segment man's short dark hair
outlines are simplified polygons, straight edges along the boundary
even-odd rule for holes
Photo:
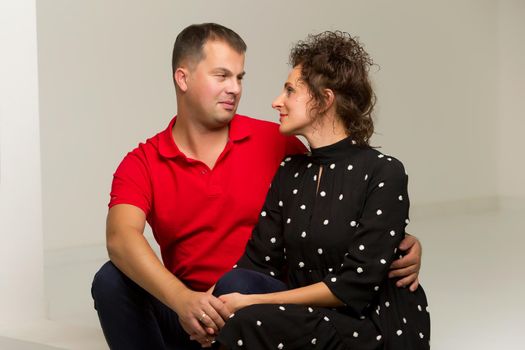
[[[173,50],[172,61],[173,74],[183,61],[187,59],[197,62],[201,61],[204,57],[203,47],[208,40],[220,40],[226,43],[239,53],[244,53],[248,47],[240,36],[232,30],[216,23],[204,23],[191,25],[180,32],[176,39]]]

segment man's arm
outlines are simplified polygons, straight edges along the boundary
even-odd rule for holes
[[[231,314],[221,301],[208,293],[198,292],[193,291],[186,287],[181,281],[165,268],[148,243],[143,234],[146,221],[144,212],[136,206],[125,204],[119,204],[110,208],[107,219],[106,237],[108,254],[112,262],[127,276],[147,291],[176,312],[184,329],[192,336],[203,339],[208,333],[213,334],[224,325],[224,320]],[[203,325],[208,328],[204,329]]]
[[[419,284],[418,276],[421,265],[422,247],[418,239],[414,236],[407,234],[399,246],[399,250],[406,251],[406,255],[403,258],[395,260],[390,267],[389,278],[400,278],[395,284],[399,287],[409,286],[410,291],[414,291],[418,288]]]

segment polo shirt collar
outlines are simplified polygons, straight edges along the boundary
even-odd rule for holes
[[[179,156],[186,157],[179,149],[175,143],[173,139],[172,132],[173,127],[176,121],[176,115],[170,122],[168,126],[165,130],[160,133],[159,138],[159,153],[164,157],[169,158],[173,158]],[[243,122],[242,117],[240,117],[236,114],[232,119],[229,126],[229,139],[234,143],[242,140],[248,137],[251,133],[248,123]]]
[[[244,119],[247,117],[243,117],[236,114],[232,119],[230,123],[229,134],[229,139],[233,142],[240,141],[248,137],[251,133],[250,125]]]

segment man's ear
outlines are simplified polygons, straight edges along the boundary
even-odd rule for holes
[[[179,89],[183,92],[187,91],[188,87],[187,83],[188,75],[189,71],[185,68],[180,67],[178,68],[177,68],[173,76],[175,84],[176,84]]]

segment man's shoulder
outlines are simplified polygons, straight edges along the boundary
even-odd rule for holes
[[[277,123],[270,121],[251,117],[244,115],[236,114],[235,118],[235,122],[236,122],[240,125],[251,127],[253,131],[257,131],[260,127],[264,131],[279,133],[279,126]]]
[[[158,153],[159,151],[160,138],[162,137],[162,132],[160,132],[155,135],[151,137],[148,138],[144,141],[139,142],[136,147],[132,149],[129,153],[140,154],[145,154]]]
[[[164,154],[168,156],[175,154],[177,150],[172,141],[171,130],[173,126],[175,118],[173,118],[170,122],[166,128],[158,132],[154,135],[140,142],[135,148],[131,150],[128,154],[132,154],[146,156],[150,157],[153,156],[157,157]]]
[[[245,135],[250,135],[253,142],[253,144],[264,147],[266,153],[271,154],[280,160],[286,155],[299,154],[305,153],[306,149],[303,143],[294,136],[284,135],[279,131],[279,124],[270,121],[258,119],[242,115],[236,115],[233,121],[239,128],[246,131]]]

